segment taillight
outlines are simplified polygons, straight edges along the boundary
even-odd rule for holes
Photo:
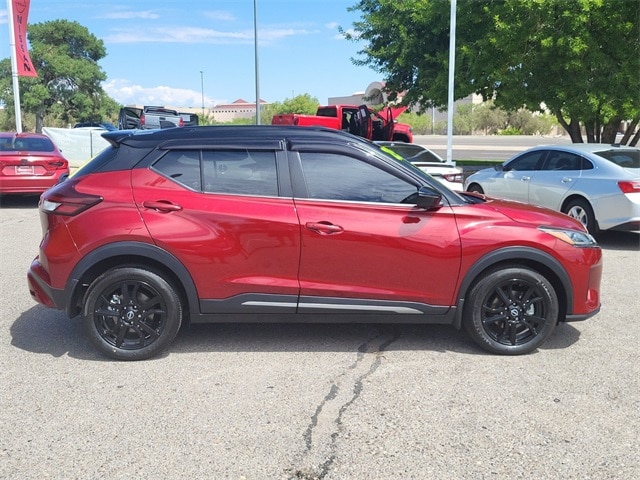
[[[79,192],[75,189],[75,185],[79,182],[71,179],[57,185],[50,189],[42,195],[40,202],[40,208],[44,213],[69,216],[74,216],[101,202],[104,197]]]
[[[457,173],[453,174],[443,174],[443,177],[449,182],[454,182],[461,183],[463,180],[462,173]]]
[[[629,193],[635,193],[640,192],[640,181],[620,181],[619,180],[618,185],[622,192],[626,194]]]
[[[178,127],[184,127],[184,121],[182,117],[181,116],[178,123]]]
[[[142,128],[145,124],[145,115],[143,114],[141,114],[140,119],[140,125]]]

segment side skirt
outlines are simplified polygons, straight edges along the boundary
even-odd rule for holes
[[[457,308],[446,306],[433,306],[415,302],[398,302],[378,300],[331,297],[300,297],[285,295],[247,294],[223,300],[200,300],[201,313],[191,313],[189,320],[193,323],[312,323],[376,323],[435,324],[454,325]]]

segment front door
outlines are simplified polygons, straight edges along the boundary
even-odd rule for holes
[[[362,159],[337,153],[317,152],[300,152],[299,158],[307,189],[306,194],[296,196],[295,203],[301,226],[302,244],[299,275],[301,288],[299,311],[332,311],[382,313],[441,313],[451,304],[459,271],[460,242],[451,207],[443,206],[433,212],[415,207],[417,186]]]

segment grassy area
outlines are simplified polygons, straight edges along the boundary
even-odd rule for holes
[[[454,160],[458,166],[481,167],[488,167],[503,163],[505,160],[480,160],[467,159],[463,160]]]

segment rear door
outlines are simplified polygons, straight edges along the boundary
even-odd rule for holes
[[[300,230],[291,195],[286,160],[282,151],[271,145],[260,148],[173,148],[161,154],[149,168],[137,168],[132,171],[132,181],[135,200],[147,227],[156,244],[171,253],[187,266],[196,284],[203,313],[295,312],[299,287],[297,276],[300,245]]]
[[[294,191],[296,207],[301,226],[302,244],[300,263],[301,294],[299,311],[369,313],[443,313],[451,304],[460,266],[460,242],[452,210],[445,205],[434,211],[419,210],[409,199],[417,193],[416,184],[375,163],[355,149],[349,154],[329,149],[301,147],[293,153]]]
[[[549,151],[543,166],[536,174],[530,183],[529,194],[529,203],[543,206],[557,210],[560,210],[563,201],[569,191],[575,187],[581,177],[582,165],[583,163],[590,165],[590,162],[579,155],[569,152],[552,150]]]

